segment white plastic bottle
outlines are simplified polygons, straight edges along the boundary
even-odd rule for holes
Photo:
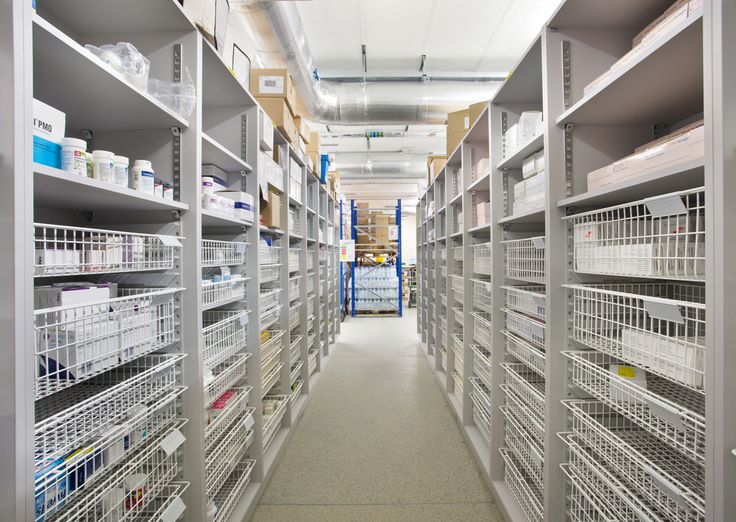
[[[87,145],[85,140],[70,137],[66,137],[61,140],[62,150],[62,169],[71,174],[83,177],[87,177],[86,152]]]
[[[154,171],[151,162],[147,160],[135,160],[134,165],[130,172],[129,188],[143,192],[150,195],[154,195]]]
[[[114,158],[115,156],[113,152],[101,150],[96,150],[92,152],[93,160],[93,178],[106,183],[114,183]]]
[[[129,158],[115,155],[114,158],[114,183],[119,186],[128,187],[129,177]]]

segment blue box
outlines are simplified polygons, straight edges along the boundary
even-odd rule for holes
[[[62,165],[61,160],[61,145],[60,145],[35,135],[33,137],[33,160],[34,162],[58,169],[61,169]]]

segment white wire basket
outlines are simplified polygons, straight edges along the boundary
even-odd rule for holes
[[[705,520],[705,476],[704,467],[663,444],[658,439],[603,403],[595,401],[564,401],[572,415],[572,429],[600,460],[609,466],[618,479],[629,487],[666,520],[684,521]]]
[[[288,262],[289,272],[292,273],[299,271],[300,260],[299,251],[298,249],[289,249],[288,256]]]
[[[281,330],[268,329],[268,338],[262,333],[261,336],[260,352],[261,356],[261,365],[272,357],[276,352],[281,350],[283,346],[283,336],[285,332]]]
[[[702,394],[675,384],[670,381],[629,366],[608,354],[590,351],[562,352],[570,361],[571,383],[612,408],[675,449],[696,461],[705,464],[705,398]],[[638,375],[640,380],[631,380]]]
[[[297,379],[292,385],[291,398],[290,398],[292,405],[296,402],[301,394],[303,387],[303,380]]]
[[[485,275],[490,276],[492,272],[491,271],[492,264],[491,263],[491,245],[489,241],[485,243],[480,243],[472,245],[471,246],[473,258],[473,272],[477,275]]]
[[[177,301],[178,288],[164,289],[117,289],[119,297],[98,302],[42,309],[34,311],[35,353],[35,391],[37,400],[93,377],[141,356],[166,347],[177,341]]]
[[[212,379],[205,379],[204,394],[205,400],[204,407],[209,408],[215,400],[245,377],[247,368],[246,363],[251,354],[237,354],[232,356],[212,370]]]
[[[293,276],[289,281],[289,301],[292,302],[299,298],[300,290],[300,284],[301,276]]]
[[[470,377],[470,381],[472,388],[472,392],[478,405],[482,407],[486,416],[490,418],[492,409],[491,400],[491,392],[489,387],[478,377]]]
[[[299,360],[294,364],[290,368],[290,387],[293,387],[295,381],[299,378],[301,370],[303,366],[303,362]]]
[[[515,335],[507,330],[502,330],[502,333],[505,337],[506,352],[520,362],[524,363],[528,367],[544,378],[546,363],[546,356],[544,351],[528,342],[524,339]]]
[[[180,239],[174,236],[143,234],[88,228],[36,223],[34,227],[34,273],[36,277],[74,275],[100,273],[111,273],[168,270],[174,267],[176,252],[181,246]]]
[[[473,353],[473,370],[476,376],[490,389],[492,386],[492,371],[491,352],[480,345],[475,344],[471,344],[470,347]]]
[[[705,277],[705,188],[673,193],[569,217],[573,227],[574,270],[584,273],[680,280],[703,281]]]
[[[439,259],[446,261],[447,259],[447,249],[446,247],[442,247],[438,249],[439,251]]]
[[[235,266],[245,263],[246,249],[248,243],[242,242],[211,240],[201,239],[201,263],[203,268],[225,266]]]
[[[492,347],[492,335],[493,329],[490,312],[472,312],[473,322],[473,339],[486,348],[490,350]]]
[[[450,283],[450,287],[453,291],[462,295],[464,291],[464,283],[462,275],[450,275],[449,277]]]
[[[235,467],[245,454],[248,433],[253,430],[246,427],[245,418],[241,417],[241,422],[236,422],[227,429],[209,454],[205,455],[205,463],[206,485],[205,492],[208,498],[214,496],[221,488]],[[252,410],[249,416],[252,420]]]
[[[532,318],[520,313],[505,308],[501,310],[506,314],[505,322],[506,330],[524,339],[539,349],[544,349],[545,343],[546,323]]]
[[[461,328],[464,322],[463,319],[464,319],[464,315],[462,306],[455,306],[457,307],[452,307],[451,309],[454,319]]]
[[[147,404],[146,408],[136,408],[120,422],[107,428],[101,436],[95,436],[66,458],[63,465],[61,459],[45,459],[37,460],[34,494],[37,499],[43,499],[47,501],[40,505],[41,513],[37,513],[38,519],[47,518],[66,504],[75,502],[77,498],[99,481],[107,478],[110,471],[120,462],[129,457],[146,442],[169,429],[176,420],[178,413],[178,401],[185,387],[176,387]],[[70,473],[74,473],[75,477],[69,477]]]
[[[546,274],[545,251],[545,236],[540,236],[531,238],[503,241],[505,264],[504,268],[506,278],[533,283],[541,284],[545,284]]]
[[[545,419],[545,383],[544,378],[527,368],[523,363],[501,363],[505,376],[505,383],[501,387],[507,398],[507,404],[520,421],[526,430],[537,437],[538,442],[543,444]],[[519,405],[523,405],[523,409],[516,408]],[[508,402],[509,396],[513,398]]]
[[[231,280],[214,283],[207,281],[203,281],[201,286],[202,300],[202,306],[203,310],[208,310],[222,306],[241,300],[245,298],[245,285],[246,279],[242,278],[232,278]]]
[[[546,321],[546,287],[539,285],[521,285],[519,286],[503,286],[506,296],[506,308],[522,313],[540,321]]]
[[[544,498],[543,491],[539,489],[529,475],[523,470],[513,452],[505,448],[501,448],[500,451],[505,464],[505,481],[515,499],[530,522],[544,522]]]
[[[568,285],[572,292],[573,312],[573,339],[585,345],[621,359],[655,374],[697,390],[704,387],[704,366],[706,317],[704,287],[700,285],[680,283],[633,283],[612,285]]]
[[[185,356],[180,354],[163,355],[153,354],[137,359],[52,396],[35,402],[34,463],[38,471],[72,451],[81,447],[99,433],[105,433],[116,425],[135,421],[138,412],[136,408],[142,404],[152,403],[177,394],[177,365]]]
[[[128,521],[137,518],[147,511],[150,504],[162,495],[167,486],[175,480],[179,471],[176,450],[168,453],[162,449],[161,445],[167,437],[180,430],[185,425],[186,420],[179,419],[155,437],[151,437],[125,460],[110,468],[105,477],[95,481],[87,486],[78,494],[73,502],[57,501],[55,505],[52,499],[44,498],[47,511],[49,502],[60,510],[53,517],[54,521],[75,522],[81,521],[90,522],[102,520]],[[70,470],[73,461],[67,458],[62,470],[60,480],[68,480],[79,482],[86,481],[86,476],[93,476],[95,472],[90,466]],[[65,487],[72,489],[72,484],[65,485],[57,482],[56,494]],[[46,488],[46,493],[54,494],[53,490]],[[102,456],[98,455],[98,463],[102,463]],[[45,520],[43,514],[36,519]]]
[[[279,305],[281,290],[283,289],[279,288],[261,288],[259,295],[259,308],[262,314],[270,310]]]
[[[269,265],[278,264],[280,261],[280,257],[281,247],[276,244],[268,245],[260,241],[258,251],[259,257],[258,261],[260,265]]]
[[[490,281],[474,279],[472,280],[473,298],[473,306],[478,310],[482,312],[491,310],[492,304],[492,286]]]
[[[265,284],[273,282],[278,280],[280,276],[280,264],[270,264],[266,265],[262,264],[259,268],[260,283]]]
[[[293,366],[301,357],[301,341],[303,337],[302,335],[296,335],[292,334],[290,337],[290,364]]]
[[[308,277],[307,282],[307,293],[310,294],[314,294],[315,288],[315,284],[314,277]]]
[[[279,430],[283,418],[286,411],[289,399],[289,395],[273,395],[263,398],[263,440],[264,454],[267,452],[270,446]]]
[[[262,396],[266,396],[271,390],[280,380],[281,369],[284,367],[284,363],[277,360],[268,365],[268,369],[263,371],[262,390]]]
[[[254,409],[247,407],[252,387],[248,386],[244,386],[229,389],[226,393],[233,393],[223,408],[212,408],[207,411],[207,425],[205,429],[205,453],[209,455],[213,453],[218,442],[228,430],[236,423],[241,423],[250,425],[248,428],[252,427]]]
[[[308,372],[310,376],[316,371],[317,365],[317,356],[319,351],[317,346],[310,348],[308,359]],[[310,345],[314,346],[314,344]]]
[[[448,337],[447,330],[440,327],[440,336],[441,346],[445,349],[448,345]]]
[[[504,406],[500,407],[505,419],[505,435],[504,440],[507,447],[512,450],[515,456],[527,474],[529,478],[540,490],[544,490],[543,484],[544,464],[544,448],[525,430],[523,426],[516,418],[513,412]]]
[[[451,336],[453,340],[452,347],[454,358],[454,369],[462,379],[463,373],[463,354],[464,350],[463,345],[463,339],[462,334],[455,334]]]
[[[202,362],[204,368],[210,370],[232,355],[245,349],[246,345],[246,326],[249,313],[243,309],[234,311],[207,311],[203,313],[203,330],[202,335],[203,339]]]
[[[292,330],[296,328],[296,327],[300,325],[300,313],[299,309],[301,305],[301,302],[297,302],[292,305],[289,314],[289,329]]]
[[[256,461],[248,459],[243,459],[236,464],[233,470],[223,483],[222,486],[212,499],[217,509],[214,520],[214,522],[225,522],[229,520],[236,503],[244,494],[250,482],[252,472]]]
[[[446,343],[439,347],[441,355],[441,369],[446,372],[447,370],[447,354]]]
[[[447,329],[447,319],[445,315],[440,315],[439,318],[439,326],[445,330]]]
[[[471,393],[470,396],[473,404],[472,413],[473,421],[483,437],[486,441],[486,443],[490,445],[491,435],[491,425],[490,416],[480,400],[477,398],[475,393]],[[472,383],[475,378],[471,378]]]
[[[454,392],[458,399],[462,401],[463,395],[463,378],[461,374],[455,370],[452,370],[451,375],[453,380],[454,386]]]
[[[454,260],[459,262],[463,262],[464,258],[463,251],[463,245],[459,246],[452,247],[453,254],[453,258]]]
[[[162,487],[157,497],[152,499],[150,503],[144,508],[139,511],[134,519],[135,522],[139,522],[145,520],[164,520],[181,510],[185,510],[185,506],[181,499],[191,483],[180,481],[173,481]]]
[[[261,331],[265,330],[277,322],[280,316],[280,312],[283,306],[279,305],[265,312],[261,312],[259,320],[259,326]]]
[[[660,520],[659,516],[643,503],[640,498],[615,476],[608,467],[597,461],[587,448],[581,448],[578,437],[570,432],[561,435],[568,447],[568,462],[560,466],[570,482],[570,514],[572,520],[592,521],[635,520]]]

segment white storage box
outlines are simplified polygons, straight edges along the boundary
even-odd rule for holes
[[[273,150],[274,130],[273,122],[268,114],[261,110],[258,111],[260,138],[260,146],[262,150],[269,151]]]
[[[235,216],[247,222],[253,223],[255,219],[254,208],[254,201],[253,196],[247,193],[238,191],[223,191],[218,193],[221,196],[233,201],[235,206]]]

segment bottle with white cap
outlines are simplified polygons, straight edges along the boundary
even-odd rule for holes
[[[129,188],[143,192],[147,194],[154,195],[154,171],[151,162],[147,160],[135,160],[134,165],[130,172]]]
[[[114,183],[119,186],[128,187],[129,179],[129,160],[127,157],[115,155],[114,158]]]
[[[62,152],[62,169],[69,173],[83,177],[87,177],[86,154],[87,144],[85,140],[70,137],[66,137],[61,140]]]
[[[114,183],[114,153],[102,150],[94,150],[92,154],[93,158],[93,177],[98,180],[103,182],[110,183]]]

